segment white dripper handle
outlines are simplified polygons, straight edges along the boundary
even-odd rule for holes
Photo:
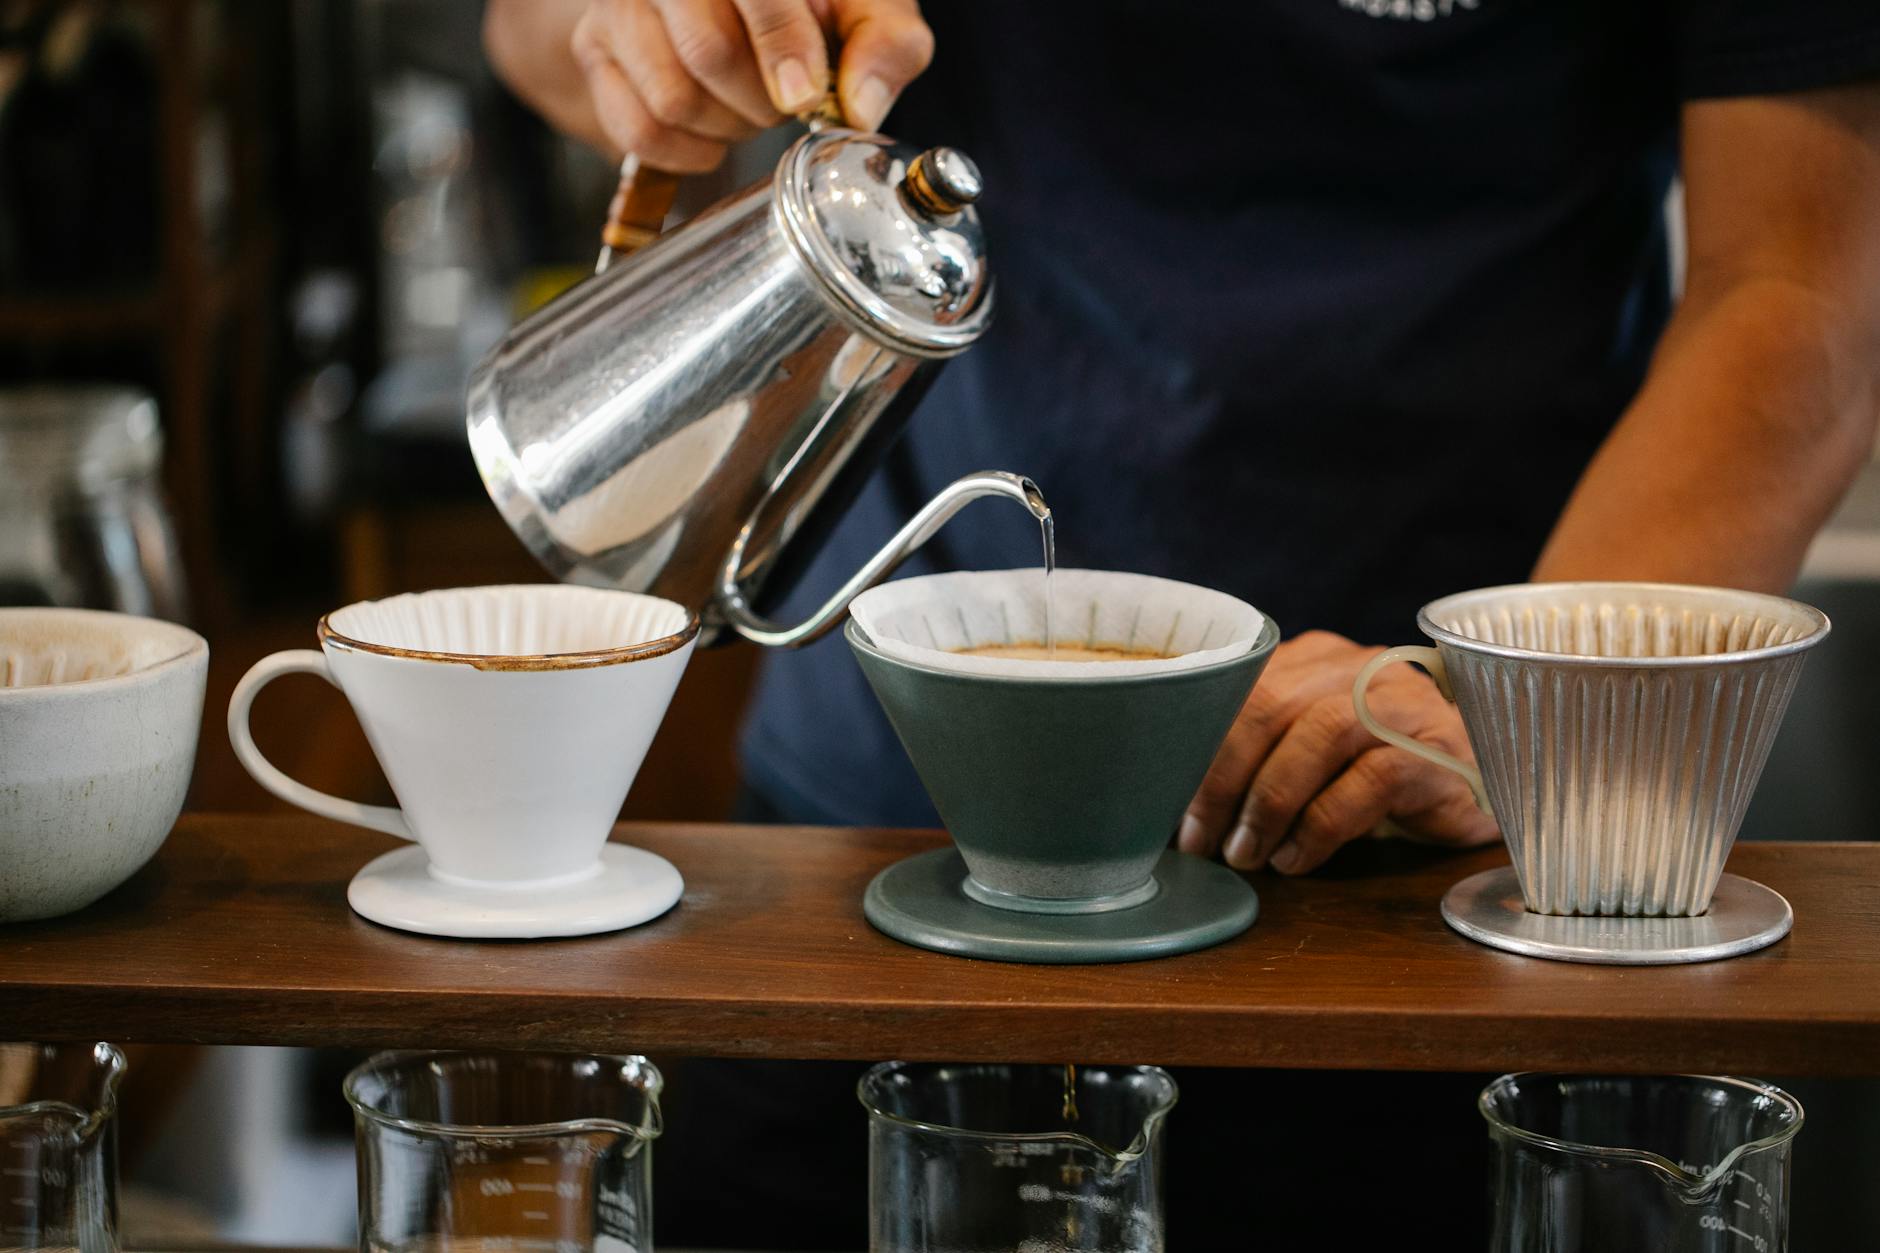
[[[1375,675],[1387,666],[1400,661],[1416,663],[1428,672],[1445,699],[1453,703],[1455,699],[1440,652],[1433,647],[1410,645],[1387,649],[1369,662],[1358,673],[1353,686],[1353,700],[1356,714],[1361,724],[1380,740],[1404,750],[1424,760],[1454,771],[1467,781],[1479,806],[1486,811],[1490,809],[1481,772],[1475,765],[1382,724],[1367,706],[1366,692]]]

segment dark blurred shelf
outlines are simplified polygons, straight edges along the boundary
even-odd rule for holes
[[[86,338],[123,338],[153,332],[160,323],[162,303],[155,294],[60,297],[0,297],[0,335],[10,339],[43,342]]]
[[[168,306],[154,285],[149,290],[71,295],[0,295],[0,336],[38,342],[52,342],[76,339],[116,339],[156,333],[164,329]],[[212,322],[242,310],[243,298],[261,278],[272,257],[273,241],[265,232],[256,231],[226,261],[214,267],[205,280],[204,303]]]
[[[14,1036],[43,1039],[102,1037],[131,1042],[604,1049],[741,1057],[1059,1061],[1066,1058],[1226,1066],[1418,1070],[1727,1071],[1795,1075],[1880,1074],[1880,844],[1743,844],[1730,868],[1785,893],[1798,917],[1791,937],[1758,954],[1706,965],[1635,969],[1561,964],[1498,953],[1451,934],[1438,917],[1440,895],[1460,877],[1505,860],[1499,849],[1456,857],[1415,857],[1407,868],[1355,877],[1257,878],[1263,914],[1250,933],[1210,951],[1131,965],[1030,967],[962,960],[906,947],[873,931],[861,915],[862,890],[882,867],[943,841],[937,832],[645,824],[622,826],[617,837],[667,855],[687,877],[687,897],[671,914],[632,931],[568,941],[455,942],[385,930],[350,913],[344,895],[351,874],[393,840],[313,818],[187,815],[155,861],[119,891],[80,915],[0,931],[0,1006]]]

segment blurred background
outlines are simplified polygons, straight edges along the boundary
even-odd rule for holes
[[[586,273],[615,174],[609,160],[553,135],[494,83],[482,59],[478,0],[0,0],[0,604],[70,604],[152,613],[191,623],[211,640],[212,662],[192,808],[248,811],[281,809],[236,765],[220,722],[236,677],[270,650],[311,646],[317,615],[337,605],[390,592],[543,578],[487,502],[463,441],[462,390],[469,369],[507,325]],[[353,1239],[354,1186],[350,1123],[337,1083],[353,1056],[296,1050],[135,1048],[123,1122],[127,1237],[134,1248],[179,1247],[209,1239],[309,1246]],[[1799,593],[1836,619],[1836,639],[1813,660],[1748,823],[1747,838],[1871,839],[1880,781],[1863,756],[1880,738],[1880,475],[1868,474],[1814,550]],[[695,658],[626,808],[627,817],[716,820],[729,814],[737,778],[731,743],[756,655],[741,647]],[[1839,1194],[1829,1182],[1880,1160],[1873,1086],[1795,1083],[1811,1115],[1797,1154],[1796,1247],[1831,1248],[1836,1213],[1854,1230],[1880,1230],[1880,1191]],[[304,678],[269,693],[254,715],[262,750],[296,779],[366,801],[392,799],[343,700]],[[768,172],[775,138],[685,188],[682,215]]]
[[[0,3],[0,492],[0,601],[114,607],[188,620],[212,642],[211,722],[246,665],[274,648],[310,645],[317,615],[340,604],[401,590],[545,578],[489,506],[463,440],[462,392],[469,369],[511,322],[588,272],[615,171],[603,156],[553,135],[491,80],[480,49],[481,0],[286,0],[265,4],[180,0],[5,0]],[[744,649],[699,657],[630,804],[641,816],[722,817],[735,784],[729,737],[754,658]],[[357,725],[337,695],[310,681],[262,702],[256,725],[265,750],[315,787],[389,800]],[[191,807],[253,810],[277,805],[244,774],[219,731],[204,736]],[[755,151],[717,175],[689,181],[681,211],[713,201],[769,167]]]
[[[212,661],[191,809],[284,810],[237,765],[221,723],[235,679],[263,654],[312,644],[318,615],[352,600],[423,588],[545,579],[488,503],[463,440],[463,386],[473,364],[511,322],[590,271],[616,171],[610,159],[554,135],[495,84],[482,58],[479,0],[0,0],[0,603],[114,608],[186,621],[210,639]],[[298,1050],[131,1048],[124,1123],[127,1241],[144,1249],[213,1240],[335,1246],[353,1240],[355,1197],[350,1118],[337,1084],[356,1057]],[[736,784],[732,739],[756,656],[742,647],[696,657],[627,805],[627,817],[714,819],[728,815]],[[294,680],[259,703],[253,727],[266,754],[312,786],[373,802],[392,799],[344,699],[318,680]],[[685,187],[677,213],[690,212],[769,172],[775,139]]]

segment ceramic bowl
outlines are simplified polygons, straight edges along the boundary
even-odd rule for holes
[[[172,623],[115,613],[70,609],[0,608],[0,868],[0,922],[47,918],[81,909],[124,881],[151,858],[173,827],[189,784],[200,724],[209,646],[197,633]]]

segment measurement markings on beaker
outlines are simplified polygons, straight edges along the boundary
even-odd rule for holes
[[[1702,1215],[1698,1221],[1699,1228],[1732,1233],[1759,1253],[1765,1253],[1768,1248],[1768,1240],[1766,1236],[1749,1232],[1728,1223],[1719,1215]]]

